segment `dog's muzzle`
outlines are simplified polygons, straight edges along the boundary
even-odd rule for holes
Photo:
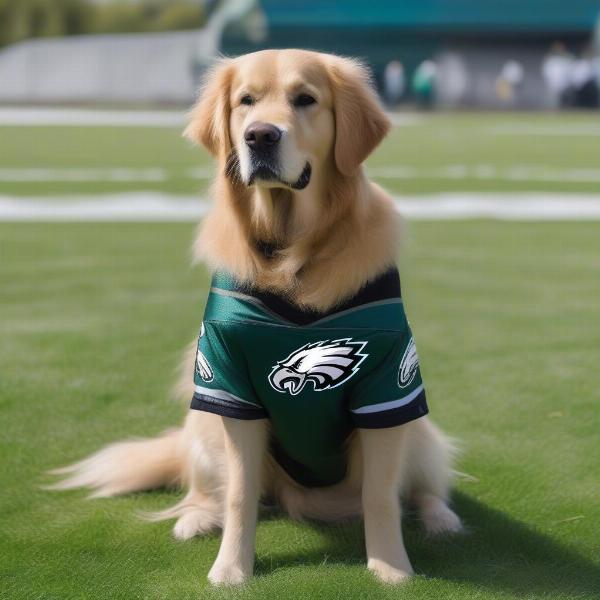
[[[280,168],[280,143],[283,131],[271,123],[254,122],[248,126],[244,134],[244,139],[249,150],[250,170],[248,185],[253,185],[257,180],[279,182],[290,188],[298,190],[304,189],[309,184],[312,170],[308,161],[297,180],[291,182],[284,179]]]

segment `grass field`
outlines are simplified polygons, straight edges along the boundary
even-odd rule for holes
[[[416,194],[444,191],[520,191],[597,192],[600,188],[600,119],[589,115],[507,114],[462,114],[454,115],[434,114],[409,120],[405,126],[394,128],[389,137],[368,163],[375,179],[395,193]],[[206,188],[212,165],[206,154],[197,151],[181,137],[177,129],[126,127],[0,127],[0,194],[25,195],[90,194],[149,189],[174,193],[193,194]],[[22,181],[15,181],[16,175],[2,172],[17,169],[53,169],[57,178],[73,176],[72,171],[98,169],[127,169],[131,181],[71,181],[27,180],[27,173],[20,173]],[[142,181],[153,176],[159,181]]]
[[[209,281],[206,270],[189,268],[189,247],[194,227],[189,223],[0,223],[0,481],[0,597],[9,599],[118,598],[303,598],[594,599],[600,598],[600,369],[600,223],[511,223],[494,221],[410,222],[402,265],[404,299],[417,337],[433,420],[462,441],[461,471],[453,501],[468,528],[464,535],[437,541],[424,539],[414,515],[407,515],[404,527],[407,547],[418,576],[399,589],[379,585],[366,571],[361,523],[332,526],[291,522],[281,515],[265,512],[258,528],[256,578],[241,590],[210,590],[205,577],[218,550],[219,535],[177,544],[170,535],[170,523],[149,524],[135,518],[134,511],[167,508],[180,494],[167,490],[88,503],[83,492],[53,493],[39,489],[45,470],[79,458],[107,442],[134,435],[152,435],[179,422],[184,409],[168,399],[180,350],[197,333]],[[436,115],[397,129],[369,166],[403,168],[399,176],[380,179],[394,192],[411,194],[447,191],[511,191],[598,192],[599,138],[588,134],[597,122],[588,116]],[[31,196],[154,190],[192,194],[206,185],[188,170],[210,165],[205,156],[191,150],[174,129],[5,127],[0,128],[0,195]],[[15,181],[7,170],[48,169],[163,169],[164,177],[154,181]]]

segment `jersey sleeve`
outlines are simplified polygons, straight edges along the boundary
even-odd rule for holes
[[[419,366],[419,360],[414,340],[408,323],[406,329],[396,334],[378,358],[379,362],[352,390],[349,407],[352,420],[357,428],[386,428],[404,424],[427,414],[428,410],[425,392]]]
[[[240,349],[231,341],[225,324],[214,322],[203,322],[198,341],[194,373],[194,392],[190,409],[201,410],[227,417],[249,420],[267,418],[268,414],[258,400],[246,372],[247,368],[246,361]]]

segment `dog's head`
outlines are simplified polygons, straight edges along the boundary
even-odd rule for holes
[[[200,98],[192,113],[186,136],[202,144],[226,165],[226,173],[248,186],[276,187],[297,190],[306,188],[334,168],[344,176],[351,176],[387,133],[390,125],[370,85],[368,71],[357,62],[336,56],[298,50],[268,50],[232,59],[221,60],[208,74]]]

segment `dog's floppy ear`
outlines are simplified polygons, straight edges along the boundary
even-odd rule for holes
[[[346,175],[353,175],[360,165],[377,146],[389,131],[391,124],[380,105],[378,98],[372,86],[367,68],[354,60],[333,56],[329,66],[329,73],[333,94],[336,133],[334,153],[335,162],[340,172]]]
[[[215,157],[222,153],[227,156],[231,149],[231,143],[229,131],[230,105],[229,95],[233,70],[232,61],[226,59],[219,62],[207,72],[204,78],[204,82],[197,102],[191,111],[189,123],[183,135],[195,143],[203,144]]]

